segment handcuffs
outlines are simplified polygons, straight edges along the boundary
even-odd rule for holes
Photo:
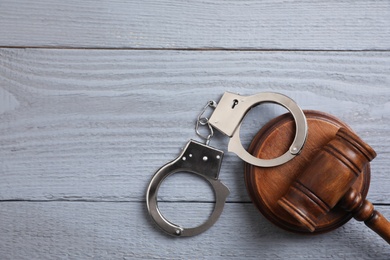
[[[209,146],[210,140],[214,133],[214,128],[230,138],[228,145],[228,151],[234,153],[243,160],[248,163],[260,167],[274,167],[286,163],[300,153],[306,141],[308,129],[306,118],[300,107],[290,98],[282,94],[269,92],[256,94],[251,96],[243,96],[229,92],[225,92],[218,104],[214,101],[209,101],[198,117],[195,128],[198,136],[205,140],[205,144],[192,140],[189,141],[179,156],[174,160],[161,167],[154,175],[151,180],[147,189],[146,196],[147,209],[151,217],[154,221],[162,230],[171,235],[182,237],[198,235],[212,226],[218,219],[222,212],[226,199],[229,194],[229,189],[218,179],[224,153],[220,150]],[[179,172],[187,172],[196,174],[202,177],[209,182],[213,189],[215,194],[215,206],[213,211],[209,218],[202,224],[196,227],[190,228],[186,228],[175,224],[166,219],[161,213],[158,207],[157,196],[159,188],[163,181],[169,176]],[[294,139],[288,151],[279,157],[272,159],[261,159],[253,156],[245,150],[241,143],[240,136],[240,129],[243,119],[249,110],[262,103],[276,103],[286,108],[292,115],[295,121],[296,131]],[[211,107],[215,109],[210,118],[202,117],[207,108]],[[199,133],[199,126],[206,126],[210,133],[206,136]]]

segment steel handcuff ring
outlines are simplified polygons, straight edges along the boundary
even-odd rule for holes
[[[278,93],[261,93],[250,96],[243,96],[228,92],[225,92],[217,106],[209,121],[210,125],[231,138],[228,145],[228,151],[233,152],[247,163],[261,167],[274,167],[285,163],[292,159],[299,154],[305,143],[307,136],[308,128],[306,118],[302,110],[293,100],[286,96]],[[264,159],[257,158],[248,153],[243,147],[240,140],[240,129],[242,121],[246,114],[251,108],[263,103],[267,103],[267,102],[279,104],[287,109],[292,115],[295,121],[296,131],[295,137],[290,147],[289,151],[277,158],[264,160]]]
[[[146,198],[147,207],[150,215],[154,221],[162,230],[171,235],[176,236],[193,236],[202,233],[213,225],[222,213],[226,199],[229,194],[229,190],[223,183],[218,180],[219,173],[223,157],[223,151],[219,150],[208,145],[209,141],[213,134],[212,126],[229,137],[228,151],[236,153],[243,160],[253,165],[263,167],[272,167],[283,164],[295,157],[302,149],[306,140],[307,134],[307,125],[306,118],[303,112],[293,100],[281,94],[275,93],[262,93],[251,96],[243,96],[235,94],[229,92],[225,92],[217,106],[213,100],[205,107],[198,119],[196,126],[196,130],[197,134],[206,140],[206,144],[202,144],[191,139],[177,158],[160,168],[153,177],[147,189]],[[184,228],[169,221],[163,216],[158,208],[157,201],[157,196],[158,190],[162,182],[169,176],[178,172],[187,172],[194,173],[206,179],[211,185],[214,190],[216,200],[214,209],[208,220],[199,226],[192,228]],[[287,152],[281,156],[273,159],[266,160],[257,158],[249,154],[243,147],[239,138],[242,121],[246,114],[251,108],[265,102],[269,102],[281,105],[287,109],[291,113],[294,118],[296,127],[296,132],[294,140]],[[198,129],[199,124],[203,125],[207,125],[211,133],[206,137],[199,134]],[[216,109],[209,119],[201,116],[208,106]]]
[[[150,215],[159,227],[168,234],[176,236],[193,236],[202,233],[213,225],[217,220],[221,214],[227,197],[230,194],[228,188],[221,182],[218,179],[219,172],[223,157],[223,152],[219,150],[192,140],[190,140],[185,147],[180,155],[173,161],[160,168],[153,177],[147,190],[147,205]],[[185,228],[170,222],[160,212],[157,205],[157,194],[159,187],[166,177],[178,172],[187,172],[194,173],[206,179],[210,184],[214,191],[216,200],[214,210],[206,222],[197,227],[191,228]]]

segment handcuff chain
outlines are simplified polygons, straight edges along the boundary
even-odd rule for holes
[[[215,101],[211,100],[207,102],[207,103],[204,107],[200,113],[197,118],[195,129],[197,135],[201,138],[205,140],[205,144],[208,145],[210,141],[211,138],[213,137],[214,133],[212,126],[209,123],[209,118],[207,117],[203,117],[204,114],[208,108],[216,108],[217,104]],[[209,134],[206,136],[200,133],[199,130],[200,126],[207,126],[209,130]]]

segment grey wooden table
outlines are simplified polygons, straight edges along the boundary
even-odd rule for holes
[[[247,95],[265,91],[281,92],[295,99],[302,108],[320,110],[334,115],[347,122],[379,154],[372,164],[372,179],[368,197],[383,214],[390,218],[390,46],[390,1],[384,1],[203,1],[47,1],[0,0],[0,259],[330,259],[390,259],[390,246],[362,224],[352,220],[336,231],[312,237],[288,233],[272,225],[251,204],[244,185],[242,163],[234,154],[226,154],[220,176],[231,192],[220,220],[208,231],[196,237],[184,239],[176,239],[161,233],[148,217],[145,202],[145,190],[152,175],[159,167],[176,157],[189,138],[195,138],[194,121],[198,113],[209,99],[218,100],[225,90]],[[213,207],[213,193],[205,182],[191,175],[184,174],[170,177],[162,186],[159,195],[161,211],[172,221],[192,226],[205,220]],[[282,112],[276,105],[265,105],[253,109],[244,121],[243,142],[247,144],[264,123]],[[211,143],[226,150],[227,139],[218,134]]]

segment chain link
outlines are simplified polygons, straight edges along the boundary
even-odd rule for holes
[[[205,117],[203,117],[204,114],[208,108],[216,108],[217,104],[215,101],[211,100],[210,102],[209,100],[200,113],[197,118],[195,129],[197,135],[201,138],[205,140],[205,144],[208,145],[210,141],[211,138],[213,137],[214,133],[212,126],[209,123],[209,118]],[[209,133],[207,136],[203,134],[201,134],[199,130],[201,126],[204,126],[208,128]]]

